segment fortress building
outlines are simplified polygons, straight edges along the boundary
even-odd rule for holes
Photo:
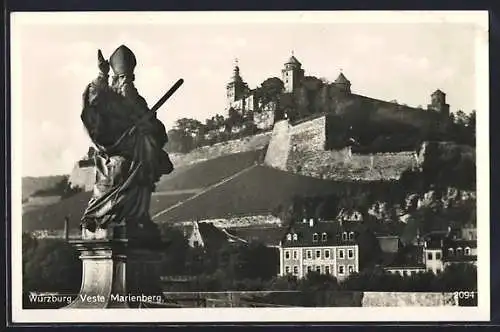
[[[293,54],[292,51],[292,55],[286,63],[284,69],[282,69],[282,80],[284,84],[284,88],[286,93],[293,93],[297,88],[300,84],[304,77],[304,69],[301,68],[302,65]]]
[[[231,107],[243,114],[258,112],[274,112],[277,106],[273,104],[262,104],[258,99],[256,95],[256,89],[250,89],[242,77],[240,72],[240,68],[236,59],[231,79],[226,86],[226,113]],[[281,71],[281,77],[284,87],[283,93],[289,95],[300,94],[300,89],[304,84],[307,79],[315,79],[312,77],[307,77],[301,63],[293,53],[285,63]],[[341,71],[333,83],[325,85],[324,96],[333,95],[340,97],[350,97],[353,101],[359,97],[366,99],[370,99],[373,103],[382,103],[387,105],[389,102],[357,95],[351,92],[351,83]],[[449,104],[446,103],[446,94],[439,89],[431,94],[431,103],[427,105],[427,110],[435,111],[444,115],[449,115]],[[412,109],[413,108],[393,103],[400,108]]]

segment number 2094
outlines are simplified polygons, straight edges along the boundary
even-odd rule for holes
[[[476,297],[476,292],[472,291],[455,291],[454,294],[454,296],[458,297],[460,299],[471,299]]]

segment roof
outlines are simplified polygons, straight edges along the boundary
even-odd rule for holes
[[[245,241],[231,234],[228,234],[224,229],[220,229],[213,225],[213,223],[207,222],[194,222],[197,226],[205,247],[210,248],[218,248],[223,244],[229,242],[240,242],[244,243]]]
[[[348,228],[342,227],[336,223],[323,223],[319,222],[311,227],[309,224],[302,224],[302,223],[291,226],[282,238],[282,245],[285,247],[318,246],[328,246],[349,245],[353,245],[357,244],[356,237],[356,233],[353,239],[343,239],[342,234],[344,232],[354,232]],[[286,234],[297,234],[297,239],[288,240]],[[315,233],[317,236],[317,241],[313,240]],[[327,234],[325,239],[322,234]]]
[[[294,64],[301,65],[301,64],[293,54],[288,60],[286,63],[287,64]]]
[[[382,252],[393,253],[399,252],[398,251],[400,243],[399,238],[398,236],[377,236]]]
[[[433,95],[445,95],[445,93],[439,89],[438,89],[431,94]]]
[[[341,84],[347,84],[351,82],[342,74],[344,73],[340,73],[336,80],[335,79],[334,83]]]
[[[279,245],[280,241],[288,228],[289,227],[275,227],[264,226],[260,227],[246,227],[226,229],[228,233],[233,235],[248,242],[259,242],[266,245],[271,246],[275,246]]]
[[[457,231],[452,231],[451,233],[445,232],[434,232],[425,236],[425,239],[427,243],[427,248],[430,249],[453,248],[460,247],[464,248],[467,247],[473,248],[477,248],[477,240],[467,240],[458,238],[454,238],[457,236]]]
[[[418,246],[409,245],[402,248],[396,253],[394,253],[391,261],[387,260],[384,262],[385,267],[389,267],[393,268],[398,267],[398,268],[407,267],[419,267],[423,265],[422,256],[422,248]]]
[[[458,256],[454,255],[456,256],[444,256],[443,259],[444,262],[451,262],[449,263],[456,262],[472,262],[477,261],[477,255],[464,255]]]

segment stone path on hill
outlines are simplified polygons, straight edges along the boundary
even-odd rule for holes
[[[203,190],[205,189],[203,188],[194,188],[192,189],[172,190],[165,191],[155,192],[151,195],[156,196],[166,196],[173,195],[192,194],[197,194]]]
[[[203,189],[192,196],[169,207],[159,212],[152,216],[153,220],[162,215],[182,205],[187,202],[192,200],[200,196],[213,189],[218,187],[235,178],[245,173],[258,166],[258,164],[254,164],[235,173],[228,177],[224,178],[218,182]]]

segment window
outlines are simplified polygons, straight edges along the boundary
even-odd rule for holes
[[[454,251],[453,248],[449,248],[448,251],[448,252],[450,256],[454,255]]]
[[[352,249],[348,249],[348,258],[353,258],[354,256],[354,250]]]
[[[349,265],[348,267],[348,271],[349,273],[353,273],[354,271],[354,266],[353,265]]]
[[[199,247],[200,246],[199,241],[195,240],[193,243],[194,248],[195,247]]]
[[[297,250],[294,250],[293,253],[293,259],[298,259],[298,254]]]
[[[285,269],[286,274],[289,274],[290,272],[290,266],[286,266]]]
[[[290,252],[291,251],[287,250],[285,252],[285,259],[290,259]]]
[[[316,250],[315,254],[316,256],[316,258],[321,258],[321,251],[320,250]]]
[[[298,238],[298,235],[297,234],[293,234],[293,239],[295,242]]]
[[[338,257],[342,259],[344,258],[344,249],[339,249],[338,253]]]
[[[457,256],[461,256],[463,252],[461,247],[458,247],[456,250],[456,252]]]
[[[465,249],[465,255],[470,255],[471,250],[469,249],[471,248],[467,247]]]
[[[322,233],[322,242],[326,242],[327,240],[327,233]]]
[[[440,260],[441,258],[441,252],[436,252],[436,260]]]
[[[434,259],[433,258],[432,252],[429,252],[427,255],[427,259],[430,260]]]
[[[293,273],[294,275],[298,275],[299,271],[299,270],[298,266],[294,266],[293,269]]]
[[[347,240],[348,236],[347,238],[347,232],[343,232],[342,234],[342,238],[344,241]]]
[[[312,251],[311,250],[307,250],[306,255],[307,259],[312,259]]]
[[[321,266],[316,266],[316,272],[321,273]]]
[[[436,273],[441,273],[441,269],[437,268],[436,271]]]
[[[292,237],[292,235],[291,234],[287,234],[287,240],[290,241],[291,241]]]
[[[331,258],[330,257],[330,251],[329,249],[325,249],[324,252],[324,257],[327,259]]]
[[[354,232],[350,232],[349,235],[349,240],[353,240],[354,238]]]
[[[313,243],[317,243],[318,241],[318,235],[319,234],[315,233],[313,235]]]
[[[339,265],[338,267],[338,271],[339,275],[343,275],[345,272],[345,266],[343,265]]]
[[[312,271],[312,266],[307,266],[307,271],[310,272]]]

